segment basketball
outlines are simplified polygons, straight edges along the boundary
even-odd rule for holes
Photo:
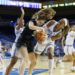
[[[42,42],[46,39],[47,36],[45,32],[43,31],[38,31],[35,33],[35,37],[37,41]]]

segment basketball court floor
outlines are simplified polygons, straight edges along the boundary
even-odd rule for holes
[[[49,64],[47,57],[48,56],[40,56],[38,60],[37,64],[32,73],[32,75],[49,75],[48,72],[48,62]],[[58,66],[54,69],[53,74],[54,75],[75,75],[75,72],[71,72],[70,70],[72,63],[70,62],[64,62],[64,69],[62,68],[61,70],[59,63]],[[18,71],[19,61],[18,62],[13,69],[10,74],[11,75],[18,75]],[[10,60],[9,59],[5,59],[4,62],[5,67],[9,64]],[[0,75],[4,75],[2,73],[5,71],[1,68],[3,67],[0,67]],[[27,75],[27,73],[28,69],[26,67],[25,74],[23,75]],[[0,66],[2,66],[1,64]]]

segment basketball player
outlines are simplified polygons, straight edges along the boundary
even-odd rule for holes
[[[73,67],[70,69],[73,71],[75,71],[75,50],[73,46],[73,44],[75,37],[75,27],[73,27],[75,26],[71,27],[67,35],[65,43],[64,51],[68,58],[72,61],[73,61]]]
[[[65,22],[64,21],[62,22],[62,20],[60,21],[60,23],[58,23],[58,24],[56,23],[58,26],[55,26],[53,25],[53,27],[51,27],[51,29],[48,30],[54,30],[52,28],[57,28],[58,31],[56,33],[52,31],[53,34],[51,35],[51,33],[49,32],[48,36],[49,35],[49,38],[51,38],[52,40],[55,40],[62,37],[67,33],[68,30],[68,27],[65,20]],[[49,53],[52,53],[50,51],[52,49],[53,50],[52,46],[53,47],[53,44],[52,43],[53,43],[51,40],[47,40],[41,43],[37,42],[37,43],[34,50],[34,54],[37,55],[35,56],[36,57],[36,59],[35,59],[35,63],[33,64],[34,65],[36,64],[37,56],[39,56],[43,51],[45,49],[46,46],[46,49],[49,49]],[[50,60],[53,61],[52,63],[49,64],[52,66],[53,62],[55,62],[53,61],[53,56],[52,56],[52,60],[51,59]],[[62,28],[64,30],[62,31],[62,35],[59,30]],[[48,26],[53,23],[50,23],[48,22],[48,23],[47,22]],[[32,56],[32,60],[34,58],[34,56]],[[43,36],[45,39],[46,35]],[[49,58],[51,57],[50,55]],[[59,25],[61,25],[60,27]],[[65,31],[67,32],[65,33]],[[59,33],[59,35],[57,35]],[[64,19],[63,19],[64,20]],[[49,24],[48,23],[49,23]],[[62,23],[62,24],[61,24]],[[45,26],[44,27],[45,27]],[[45,29],[46,29],[46,28]],[[41,35],[42,35],[42,34]],[[50,34],[50,35],[49,34]],[[55,35],[56,35],[56,36]],[[51,37],[52,36],[52,37]],[[46,45],[47,45],[47,46]],[[43,50],[42,50],[43,49]],[[50,54],[51,55],[51,54]],[[30,72],[29,73],[30,73]],[[30,75],[30,74],[29,75]]]
[[[16,47],[16,43],[20,35],[25,27],[24,24],[24,19],[23,19],[25,14],[24,10],[21,6],[21,15],[17,20],[15,28],[15,32],[16,38],[12,46],[11,55],[12,59],[11,60],[11,64],[10,62],[11,65],[8,66],[8,69],[7,74],[11,69],[13,67],[10,67],[14,65],[13,64],[16,60],[17,62],[17,58],[13,57],[15,52]],[[13,59],[15,58],[14,62],[12,62],[12,60]],[[10,70],[9,71],[9,69],[10,69]]]
[[[29,68],[28,75],[31,75],[33,68],[35,67],[37,61],[37,59],[40,53],[38,55],[37,52],[34,52],[34,51],[32,53],[29,53],[30,61],[31,61],[30,68]],[[40,10],[38,13],[39,13],[39,15],[41,15],[42,17],[43,18],[47,16],[46,20],[49,20],[53,18],[56,12],[53,9],[45,9],[45,10]],[[41,46],[39,45],[40,48],[39,49],[41,49],[41,46],[43,46],[43,49],[45,48],[45,46],[43,46],[43,44],[41,44]],[[36,50],[37,46],[38,43],[35,45],[35,49],[34,50]],[[45,34],[43,37],[45,38],[46,36]],[[35,17],[37,17],[35,16]],[[36,15],[36,14],[35,14]],[[45,44],[44,44],[45,45]],[[32,60],[33,59],[33,60]]]
[[[20,18],[18,18],[16,24],[15,28],[15,32],[16,38],[14,43],[12,47],[11,55],[13,56],[13,55],[15,48],[16,43],[18,39],[24,28],[24,18],[23,20],[24,16],[25,12],[24,14],[24,10],[25,9],[21,8],[21,13],[22,13]]]
[[[63,37],[63,36],[67,34],[69,27],[67,19],[61,19],[58,23],[56,22],[51,26],[50,27],[48,31],[50,30],[50,32],[47,33],[51,35],[48,36],[51,37],[52,40],[56,40]],[[47,46],[48,53],[48,57],[50,61],[49,62],[49,75],[52,75],[53,67],[54,67],[54,63],[53,52],[52,54],[54,47],[54,45],[52,41],[48,47]],[[51,32],[52,29],[54,31]],[[52,24],[51,22],[50,26]],[[57,30],[57,31],[54,30],[58,29]],[[49,26],[48,24],[47,26]],[[51,34],[52,33],[52,36]],[[60,35],[60,36],[59,37],[59,35]]]

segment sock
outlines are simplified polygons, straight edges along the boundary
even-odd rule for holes
[[[64,62],[63,64],[62,59],[59,60],[60,68],[63,69],[64,67]]]
[[[60,71],[60,75],[64,75],[64,62],[63,64],[62,59],[59,59]]]
[[[49,60],[49,75],[53,75],[52,74],[54,67],[54,59],[50,59],[52,60]]]

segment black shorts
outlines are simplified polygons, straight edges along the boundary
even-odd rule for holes
[[[33,38],[27,39],[24,40],[26,41],[19,41],[21,40],[17,41],[16,46],[18,49],[22,47],[23,46],[27,48],[29,54],[30,53],[34,51],[34,48],[37,42],[35,38],[31,37]]]

